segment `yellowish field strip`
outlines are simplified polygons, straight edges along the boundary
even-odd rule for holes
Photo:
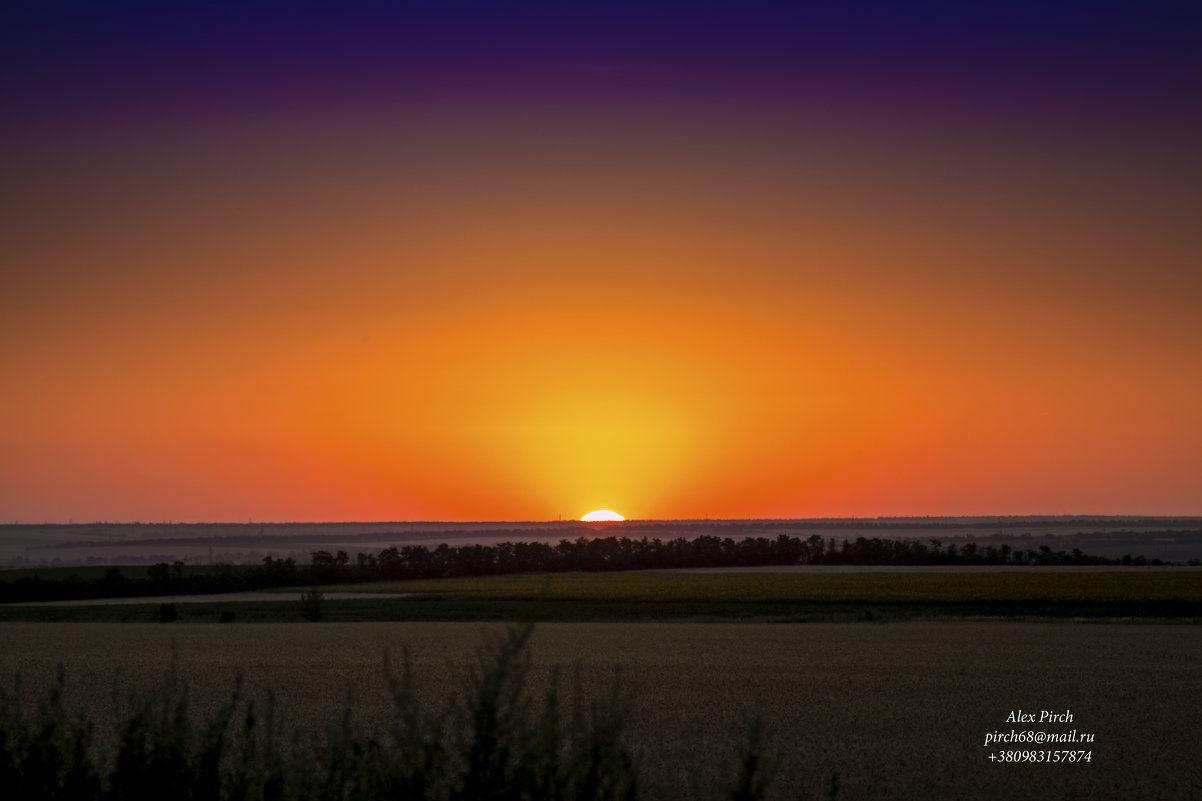
[[[717,573],[690,573],[675,571],[637,571],[589,573],[527,574],[372,583],[329,588],[370,592],[436,593],[457,596],[578,598],[780,600],[911,602],[915,601],[1038,600],[1061,601],[1202,601],[1202,569],[1163,571],[1030,572],[1022,570],[987,572],[906,572],[838,574],[739,572]]]

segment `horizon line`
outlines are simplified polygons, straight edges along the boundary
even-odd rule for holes
[[[719,523],[774,522],[780,523],[799,522],[893,521],[904,520],[1021,520],[1043,519],[1052,520],[1095,519],[1128,520],[1202,519],[1202,514],[1103,514],[1081,513],[1045,514],[959,514],[893,515],[723,518],[713,517],[691,518],[629,518],[619,521],[583,521],[578,518],[507,520],[503,519],[455,520],[422,519],[404,520],[259,520],[235,521],[231,520],[185,521],[100,520],[76,522],[72,519],[65,521],[26,522],[18,521],[0,523],[0,527],[34,526],[210,526],[287,525],[446,525],[548,525],[577,524],[587,526],[622,526],[630,524]]]

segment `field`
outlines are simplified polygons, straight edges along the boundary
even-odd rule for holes
[[[20,672],[19,702],[31,710],[62,664],[67,676],[66,704],[98,721],[99,742],[112,741],[115,711],[131,698],[155,698],[173,661],[202,717],[219,710],[241,676],[247,697],[277,697],[288,728],[307,737],[330,729],[349,707],[358,731],[386,726],[390,707],[384,664],[387,652],[395,665],[408,647],[419,699],[432,711],[461,696],[484,635],[508,630],[514,620],[537,621],[527,690],[538,700],[555,670],[575,681],[586,699],[602,699],[618,676],[629,703],[625,740],[636,755],[643,799],[728,798],[739,768],[738,749],[755,718],[763,722],[761,749],[773,771],[767,797],[775,799],[1083,798],[1168,799],[1199,797],[1202,774],[1189,733],[1198,729],[1202,670],[1202,569],[1183,567],[924,567],[920,568],[780,567],[759,569],[679,570],[502,575],[323,587],[325,623],[302,623],[297,589],[204,599],[178,606],[182,626],[149,622],[163,598],[70,605],[3,605],[0,613],[0,685],[9,690]],[[1032,745],[1019,742],[985,745],[986,734],[1031,731],[1093,735],[1091,743]],[[1088,763],[997,763],[987,758],[1005,752],[1064,752],[1089,752]],[[1017,723],[1007,719],[1015,711],[1071,713],[1071,722]],[[214,623],[222,612],[235,619],[231,626]]]
[[[1202,568],[1180,567],[1051,567],[836,568],[807,566],[786,570],[682,570],[521,574],[325,586],[325,619],[333,621],[404,621],[524,620],[537,621],[746,620],[767,622],[904,621],[939,619],[1151,619],[1196,622],[1202,619]],[[226,613],[241,622],[279,622],[299,619],[297,590],[188,597],[179,609],[182,622],[213,622]],[[169,597],[29,605],[0,604],[0,621],[144,621],[152,619],[159,604],[175,600]]]
[[[553,665],[574,666],[587,693],[601,693],[618,667],[631,704],[629,732],[648,796],[665,799],[707,797],[733,779],[735,746],[751,715],[763,716],[767,746],[777,763],[771,798],[830,798],[881,798],[1191,798],[1202,785],[1193,735],[1199,723],[1197,699],[1202,691],[1202,628],[1197,626],[939,622],[935,623],[808,625],[611,623],[540,624],[534,633],[532,686],[543,684]],[[23,675],[22,699],[50,685],[57,665],[66,667],[68,707],[88,709],[98,720],[107,720],[115,696],[155,694],[175,650],[180,675],[189,682],[198,710],[211,709],[227,698],[239,673],[251,694],[273,689],[292,725],[309,732],[342,713],[349,687],[356,716],[366,727],[378,723],[386,702],[382,665],[386,649],[398,660],[402,646],[409,647],[420,697],[433,700],[458,690],[484,630],[499,630],[499,623],[373,623],[252,625],[61,624],[54,626],[0,623],[0,675],[8,687],[17,670]],[[1031,748],[1021,745],[983,747],[986,732],[1029,729],[1094,734],[1088,764],[998,764],[986,759],[994,750]],[[1026,726],[1006,721],[1014,710],[1072,712],[1073,722]]]
[[[348,585],[330,590],[424,593],[456,597],[475,596],[505,598],[522,597],[687,600],[718,599],[895,602],[905,601],[1042,600],[1069,602],[1116,600],[1202,601],[1202,569],[1151,570],[1125,569],[1040,570],[1032,568],[982,568],[861,570],[836,572],[806,567],[786,572],[750,571],[736,568],[720,571],[635,571],[545,574],[523,574]]]
[[[409,593],[425,602],[397,600],[393,608],[412,608],[414,615],[437,615],[441,609],[488,619],[490,610],[531,619],[714,619],[730,618],[791,621],[870,619],[895,620],[978,617],[1202,618],[1202,568],[1129,569],[1015,568],[892,569],[851,571],[801,567],[785,572],[731,570],[715,571],[633,571],[590,573],[526,574],[351,585],[329,589]]]

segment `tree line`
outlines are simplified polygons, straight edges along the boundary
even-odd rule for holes
[[[0,582],[0,602],[38,601],[221,593],[293,586],[539,572],[594,571],[780,565],[873,565],[896,566],[939,565],[1160,565],[1168,562],[1129,555],[1117,559],[1085,554],[1078,549],[1054,551],[1047,545],[1026,549],[1003,545],[877,538],[836,539],[813,535],[806,539],[782,534],[775,537],[724,538],[706,535],[690,538],[659,539],[616,537],[564,539],[556,544],[541,542],[509,542],[452,546],[444,543],[432,548],[422,545],[392,546],[375,554],[359,552],[353,560],[346,551],[315,550],[307,566],[291,558],[266,557],[258,564],[238,566],[217,563],[204,570],[186,569],[182,562],[152,564],[141,577],[126,575],[120,567],[109,567],[101,578],[86,580],[77,576],[48,581],[35,576]]]

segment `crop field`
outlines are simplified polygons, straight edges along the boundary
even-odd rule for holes
[[[832,573],[828,572],[745,572],[739,571],[700,573],[673,571],[582,572],[547,574],[520,574],[347,585],[330,590],[420,593],[462,597],[481,596],[504,598],[519,597],[682,600],[713,599],[899,602],[924,601],[1017,601],[1040,600],[1069,602],[1146,600],[1159,601],[1202,601],[1202,569],[1143,571],[1136,570],[1036,571],[1021,568],[1003,571],[957,570],[942,572],[896,569],[886,572]]]
[[[529,687],[537,693],[557,666],[589,698],[608,693],[617,672],[628,706],[626,735],[636,755],[644,796],[665,799],[711,798],[734,780],[736,749],[749,720],[758,715],[763,723],[763,749],[775,768],[768,796],[777,799],[1085,798],[1174,799],[1196,798],[1202,779],[1195,738],[1202,685],[1202,627],[1189,625],[941,622],[888,624],[542,623],[534,630]],[[154,695],[173,661],[198,713],[208,713],[228,699],[239,675],[249,696],[273,692],[288,727],[308,735],[341,716],[348,703],[358,726],[379,726],[389,706],[383,667],[386,650],[396,665],[407,646],[419,698],[432,703],[460,692],[484,633],[504,631],[503,623],[371,623],[254,625],[57,624],[0,623],[0,682],[10,693],[20,672],[19,700],[29,705],[53,683],[57,665],[66,671],[66,708],[86,711],[103,723],[127,696]],[[988,754],[1025,745],[985,745],[985,734],[1015,730],[1091,733],[1090,762],[1043,764],[989,762]],[[1071,722],[1028,725],[1006,722],[1011,711],[1071,713]]]
[[[1000,569],[974,568],[898,568],[858,571],[800,568],[790,572],[728,570],[700,572],[676,570],[501,575],[322,586],[325,621],[566,621],[735,620],[769,622],[909,621],[947,619],[1057,619],[1202,621],[1202,567],[1104,568],[1022,568]],[[179,621],[189,623],[234,619],[241,622],[283,622],[301,620],[297,589],[219,596],[180,596]],[[158,606],[173,597],[0,605],[0,621],[128,622],[153,620]]]

